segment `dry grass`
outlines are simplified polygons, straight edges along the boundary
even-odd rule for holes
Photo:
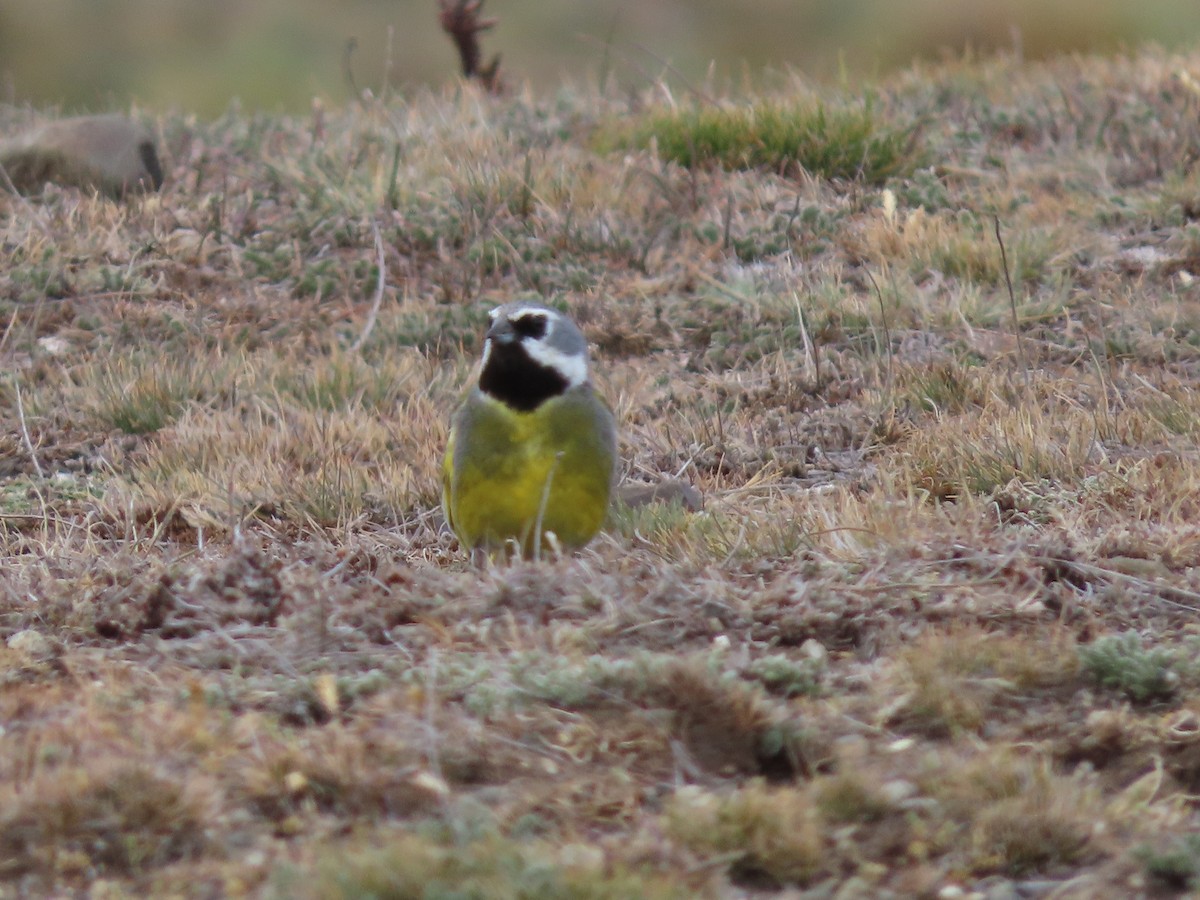
[[[905,167],[826,180],[793,161],[684,166],[642,149],[599,150],[603,129],[681,127],[655,100],[565,91],[552,100],[485,97],[468,88],[305,118],[228,116],[208,125],[171,115],[158,122],[171,172],[165,192],[128,207],[54,188],[30,203],[2,200],[0,300],[0,555],[0,893],[229,896],[409,896],[722,897],[779,888],[884,897],[995,890],[1097,897],[1188,889],[1200,786],[1200,401],[1200,241],[1194,229],[1198,57],[1067,58],[1029,67],[1003,58],[910,71],[874,87],[871,126],[905,139]],[[618,509],[597,541],[575,557],[486,569],[470,567],[437,511],[439,458],[449,412],[469,380],[487,307],[515,296],[540,297],[570,310],[594,344],[600,381],[622,422],[623,478],[692,481],[706,506]],[[813,91],[801,85],[727,102],[776,109]],[[377,275],[372,224],[383,236],[384,298],[368,332]],[[1000,216],[1015,294],[1009,298],[991,217]],[[826,92],[812,100],[827,109],[859,109],[860,99]],[[734,122],[740,147],[756,135],[748,117]]]

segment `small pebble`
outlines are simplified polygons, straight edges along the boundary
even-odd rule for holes
[[[895,779],[885,783],[881,789],[883,795],[891,804],[898,804],[911,798],[917,794],[917,788],[913,783],[902,779]]]
[[[32,629],[26,629],[14,633],[6,641],[8,648],[32,658],[47,656],[51,651],[51,645],[47,638],[39,632]]]
[[[828,649],[821,643],[813,638],[809,638],[802,643],[800,647],[800,652],[805,656],[814,662],[823,663],[828,659]]]

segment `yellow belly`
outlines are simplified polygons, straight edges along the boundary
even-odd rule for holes
[[[615,429],[610,411],[587,386],[547,401],[532,412],[517,412],[474,390],[457,414],[444,462],[443,502],[449,522],[465,548],[497,549],[514,540],[526,556],[532,556],[540,535],[550,532],[563,547],[576,548],[585,545],[600,529],[607,512],[615,468]]]

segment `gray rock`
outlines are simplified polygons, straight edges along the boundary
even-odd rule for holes
[[[88,190],[94,190],[114,198],[120,198],[133,191],[158,190],[164,180],[154,138],[146,127],[123,115],[109,114],[68,118],[45,123],[13,137],[0,140],[0,163],[8,179],[0,175],[0,187],[8,188],[10,183],[21,194],[39,193],[47,182]]]
[[[699,491],[688,483],[675,479],[669,479],[656,484],[627,483],[618,486],[616,494],[619,501],[632,509],[655,503],[669,504],[677,503],[685,510],[693,512],[703,510],[703,498]]]

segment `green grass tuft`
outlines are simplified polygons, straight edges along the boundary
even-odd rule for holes
[[[1168,890],[1183,891],[1200,889],[1200,834],[1189,834],[1177,838],[1167,849],[1157,850],[1149,846],[1140,847],[1133,854],[1141,862],[1146,873],[1152,880]]]
[[[1169,699],[1175,692],[1179,679],[1174,669],[1176,656],[1167,649],[1146,649],[1138,635],[1131,633],[1104,637],[1087,646],[1080,648],[1079,653],[1085,668],[1102,686],[1122,692],[1136,703],[1147,703]]]
[[[729,877],[736,883],[776,890],[788,885],[805,885],[821,870],[823,858],[822,825],[819,811],[804,792],[792,787],[772,789],[757,780],[723,797],[693,788],[677,794],[668,808],[666,826],[669,834],[702,856],[724,860],[729,868]]]
[[[782,173],[794,173],[798,168],[819,177],[858,180],[877,185],[892,177],[904,177],[922,162],[912,131],[884,124],[870,101],[856,106],[792,105],[768,101],[748,105],[691,107],[652,112],[631,125],[613,124],[597,140],[601,147],[655,149],[664,158],[691,169],[713,165],[732,170],[763,168]]]
[[[116,361],[106,372],[101,373],[97,382],[94,412],[100,421],[127,434],[140,435],[153,433],[175,422],[190,401],[199,400],[208,394],[214,382],[210,369],[187,360],[181,361],[137,359]]]

